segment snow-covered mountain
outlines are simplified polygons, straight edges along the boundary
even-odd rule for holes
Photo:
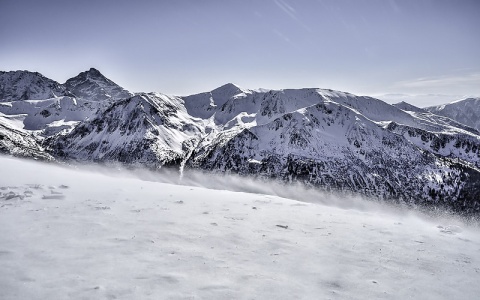
[[[208,143],[196,149],[189,158],[187,166],[209,170],[279,178],[283,180],[297,180],[327,189],[354,191],[386,198],[401,198],[408,201],[437,203],[450,202],[476,209],[476,197],[480,188],[478,181],[478,171],[472,171],[474,175],[464,175],[464,165],[478,165],[480,137],[473,132],[454,127],[425,117],[420,118],[374,98],[359,97],[346,93],[316,89],[270,91],[254,97],[255,92],[236,94],[216,110],[215,121],[226,120],[225,116],[235,110],[248,112],[245,116],[241,114],[223,125],[227,130],[221,131]],[[246,108],[238,104],[249,98],[261,101],[246,101],[251,106]],[[464,186],[474,187],[473,191],[467,191]],[[259,111],[253,113],[255,104]]]
[[[48,153],[57,159],[100,162],[119,162],[157,168],[167,165],[181,170],[185,167],[217,172],[238,173],[244,175],[274,178],[283,182],[297,181],[323,189],[355,192],[374,197],[399,199],[419,204],[433,204],[467,212],[480,211],[480,136],[477,130],[446,117],[403,103],[392,105],[371,97],[359,96],[343,92],[321,89],[248,90],[230,83],[208,92],[182,97],[168,96],[156,93],[131,94],[103,76],[93,68],[67,81],[65,90],[73,95],[44,100],[7,102],[0,105],[1,118],[14,118],[18,129],[35,134]]]
[[[426,107],[424,109],[438,115],[441,115],[452,119],[476,129],[480,131],[480,98],[468,98],[466,99],[457,101],[442,105]]]
[[[66,159],[71,159],[93,161],[131,163],[142,164],[149,167],[159,167],[163,165],[174,164],[179,165],[188,150],[195,144],[193,140],[198,139],[202,134],[201,122],[195,120],[187,114],[179,98],[153,93],[148,94],[141,94],[115,102],[105,110],[100,112],[94,117],[76,126],[74,130],[67,134],[54,137],[49,143],[54,156]]]
[[[425,124],[437,124],[437,129],[430,130],[413,126],[392,122],[387,126],[390,130],[405,137],[414,144],[421,148],[439,155],[446,157],[463,160],[463,163],[472,164],[480,168],[480,162],[478,150],[479,134],[478,130],[444,116],[434,114],[426,110],[414,106],[407,103],[399,103],[393,105],[405,111]]]
[[[0,73],[0,113],[11,116],[15,116],[17,120],[21,120],[24,124],[18,128],[31,131],[40,138],[54,135],[60,132],[64,134],[69,132],[81,121],[87,120],[93,117],[97,111],[105,109],[115,101],[132,97],[133,94],[122,88],[101,74],[98,70],[92,68],[70,79],[63,85],[45,77],[41,74],[24,71],[4,72]]]
[[[134,95],[132,93],[126,90],[107,78],[96,69],[91,67],[88,71],[82,72],[78,75],[67,80],[64,85],[72,93],[78,98],[97,101],[126,99]]]

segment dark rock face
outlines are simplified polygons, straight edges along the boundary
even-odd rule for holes
[[[62,96],[71,96],[71,93],[62,85],[57,82],[47,78],[37,72],[21,71],[16,71],[6,72],[0,71],[0,102],[6,102],[28,100],[40,100]]]
[[[78,98],[99,101],[125,99],[134,95],[101,74],[97,69],[91,68],[90,70],[83,72],[76,76],[67,80],[65,83],[65,87]]]
[[[39,145],[39,141],[32,135],[24,131],[16,129],[0,121],[0,153],[14,156],[19,157],[23,157],[41,160],[50,161],[55,159],[52,156],[45,152],[45,150]]]

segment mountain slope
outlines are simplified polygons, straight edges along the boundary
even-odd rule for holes
[[[9,115],[17,115],[17,119],[22,121],[22,128],[33,132],[42,136],[50,136],[63,131],[67,132],[72,130],[79,122],[93,117],[98,110],[106,108],[110,103],[105,102],[93,101],[73,98],[68,96],[42,100],[29,100],[0,103],[0,112]]]
[[[454,131],[460,129],[464,132],[472,133],[475,135],[479,135],[479,131],[473,127],[466,125],[448,117],[436,114],[422,108],[420,108],[405,102],[401,102],[396,104],[391,104],[394,106],[403,110],[404,111],[421,120],[432,123],[440,124],[444,126],[443,130],[450,128],[452,129],[446,131]]]
[[[480,131],[480,98],[469,98],[442,105],[426,107],[424,109],[436,114],[444,116],[452,119],[476,129]]]
[[[210,118],[215,114],[222,110],[224,105],[229,101],[231,101],[241,96],[251,94],[251,91],[242,89],[234,84],[229,83],[222,86],[211,91],[193,95],[182,97],[185,106],[189,114],[195,117],[206,119]]]
[[[0,114],[0,153],[16,156],[44,160],[53,160],[52,156],[46,153],[40,145],[39,141],[30,133],[17,127],[19,122],[15,116],[7,116],[1,113]],[[3,173],[4,177],[8,173]]]
[[[400,107],[423,123],[432,123],[440,125],[442,130],[425,130],[417,127],[391,122],[386,126],[389,130],[402,135],[417,146],[441,156],[461,160],[466,163],[475,165],[477,168],[480,167],[480,151],[479,153],[480,143],[479,132],[475,129],[453,120],[447,117],[441,116],[419,108],[404,102],[393,106]]]
[[[118,162],[133,164],[141,164],[153,168],[168,164],[179,164],[184,156],[184,152],[188,150],[193,140],[202,132],[202,128],[187,114],[179,99],[159,94],[140,94],[126,99],[115,102],[105,110],[99,112],[95,117],[81,123],[70,133],[51,138],[48,142],[53,154],[64,159],[73,159],[87,161]]]

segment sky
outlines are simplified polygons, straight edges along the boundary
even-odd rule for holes
[[[411,96],[412,104],[426,104],[412,96],[480,96],[480,0],[219,0],[175,0],[167,1],[85,0],[81,1],[59,0],[0,0],[0,71],[25,70],[36,71],[61,83],[83,71],[95,66],[106,76],[131,92],[153,91],[177,95],[187,95],[211,90],[228,82],[232,82],[244,88],[269,88],[273,89],[314,87],[335,89],[361,95]]]

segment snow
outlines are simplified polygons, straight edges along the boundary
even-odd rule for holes
[[[7,115],[0,112],[0,124],[4,124],[6,126],[17,129],[18,130],[22,130],[23,128],[23,122],[25,118],[27,115],[26,114],[22,114],[14,115],[15,114]]]
[[[480,265],[480,233],[478,228],[451,217],[426,217],[419,214],[356,199],[345,199],[324,195],[312,198],[313,193],[294,191],[297,201],[270,195],[227,191],[235,184],[241,184],[236,180],[220,182],[224,190],[214,190],[196,186],[179,185],[159,182],[162,177],[151,175],[138,177],[116,171],[76,169],[37,163],[0,156],[0,287],[2,299],[310,299],[476,299],[479,293]],[[250,181],[242,189],[266,189],[267,183]],[[204,178],[204,182],[211,182],[214,178]]]
[[[480,131],[480,98],[468,98],[451,102],[447,104],[435,106],[427,107],[424,109],[436,114],[441,115],[452,119],[456,121],[467,125]]]
[[[102,103],[97,101],[79,100],[71,97],[65,96],[41,100],[28,100],[0,103],[0,116],[19,116],[23,115],[23,118],[16,118],[22,121],[21,126],[15,125],[19,128],[33,131],[33,132],[41,130],[43,135],[52,135],[63,129],[73,129],[79,122],[94,116],[97,110],[106,107],[108,103]]]

